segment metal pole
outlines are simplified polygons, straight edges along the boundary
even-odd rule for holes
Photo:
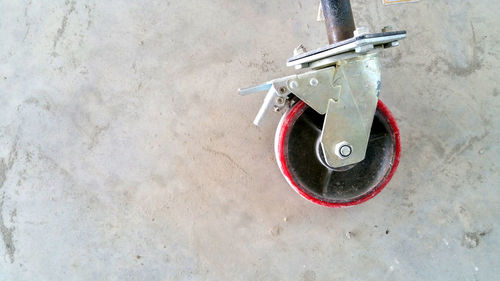
[[[354,36],[355,25],[351,8],[350,0],[321,0],[323,12],[325,18],[326,26],[329,42],[331,44],[348,39]]]

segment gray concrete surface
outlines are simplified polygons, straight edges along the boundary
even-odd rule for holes
[[[383,59],[384,71],[381,97],[397,117],[402,134],[403,152],[399,170],[387,188],[376,198],[360,206],[341,210],[323,208],[304,201],[288,187],[273,159],[273,136],[280,114],[272,114],[261,129],[251,124],[263,96],[238,97],[235,89],[294,72],[283,64],[299,42],[312,49],[327,43],[322,23],[315,22],[317,0],[285,1],[92,1],[0,1],[0,8],[0,280],[458,280],[498,280],[500,273],[499,125],[500,121],[500,30],[500,1],[422,1],[406,5],[382,6],[382,0],[352,0],[356,23],[375,30],[389,23],[408,31],[409,37],[399,47],[386,52]]]

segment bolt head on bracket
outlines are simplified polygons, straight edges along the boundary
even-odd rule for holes
[[[340,159],[344,159],[349,157],[353,151],[353,149],[351,145],[347,142],[346,141],[342,141],[342,142],[336,144],[335,147],[335,151],[334,149],[336,156],[338,156]]]

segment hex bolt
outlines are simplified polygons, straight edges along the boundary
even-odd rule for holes
[[[293,89],[297,89],[299,87],[299,83],[297,81],[293,80],[289,83],[290,88]]]
[[[285,94],[286,92],[286,87],[280,87],[279,90],[280,94]]]
[[[354,32],[353,31],[355,37],[356,37],[370,33],[369,32],[369,31],[368,27],[359,27],[355,29]]]
[[[340,142],[335,145],[335,149],[334,151],[337,156],[341,159],[343,159],[347,158],[351,155],[353,151],[353,147],[346,141],[341,141],[343,142]]]
[[[341,146],[339,150],[339,154],[343,157],[349,157],[351,155],[352,151],[352,147],[350,145],[346,144],[346,145]]]
[[[281,105],[282,104],[286,103],[285,102],[285,99],[283,97],[279,97],[276,99],[276,103]]]
[[[293,51],[294,56],[298,56],[299,55],[307,52],[306,48],[301,44],[302,45],[300,45],[294,49],[294,53]]]
[[[309,82],[311,86],[316,87],[319,83],[319,81],[315,78],[311,78]]]
[[[384,26],[381,31],[384,32],[389,32],[393,31],[393,27],[389,25],[388,26]]]
[[[389,48],[399,46],[399,42],[398,41],[394,41],[394,42],[387,43],[382,46],[385,48]]]

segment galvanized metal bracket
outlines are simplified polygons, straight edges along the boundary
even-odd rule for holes
[[[380,69],[377,52],[371,52],[350,59],[337,61],[335,66],[312,71],[303,74],[293,75],[273,80],[259,86],[240,90],[240,94],[244,95],[259,91],[268,90],[263,104],[253,123],[258,125],[268,110],[272,108],[278,111],[285,106],[285,98],[291,94],[295,95],[320,114],[326,114],[322,130],[321,143],[325,158],[328,165],[334,168],[342,167],[360,162],[364,159],[368,142],[371,126],[376,108],[380,89]],[[343,146],[339,144],[345,144],[349,149],[349,154],[346,158],[339,150]]]
[[[338,61],[354,57],[368,53],[375,49],[380,49],[394,47],[399,45],[399,40],[406,38],[406,31],[392,31],[392,27],[388,26],[379,33],[369,33],[368,29],[363,27],[358,28],[354,31],[355,37],[314,50],[297,54],[287,60],[287,66],[292,66],[298,69],[310,68],[315,69],[329,66],[334,64]]]
[[[334,87],[340,88],[340,94],[338,100],[332,99],[328,100],[328,105],[324,123],[320,140],[327,165],[337,168],[357,163],[363,160],[365,156],[373,120],[377,105],[380,88],[380,83],[381,79],[379,62],[376,54],[369,54],[353,60],[346,61],[342,61],[337,64],[337,69],[334,82]],[[348,145],[351,150],[349,157],[343,157],[340,150],[344,144]]]
[[[340,87],[336,86],[334,81],[337,68],[335,67],[331,67],[313,71],[302,74],[294,75],[286,77],[283,79],[277,79],[272,82],[273,87],[288,95],[292,93],[298,97],[320,114],[324,114],[327,112],[328,102],[329,99],[338,100],[340,93]]]

